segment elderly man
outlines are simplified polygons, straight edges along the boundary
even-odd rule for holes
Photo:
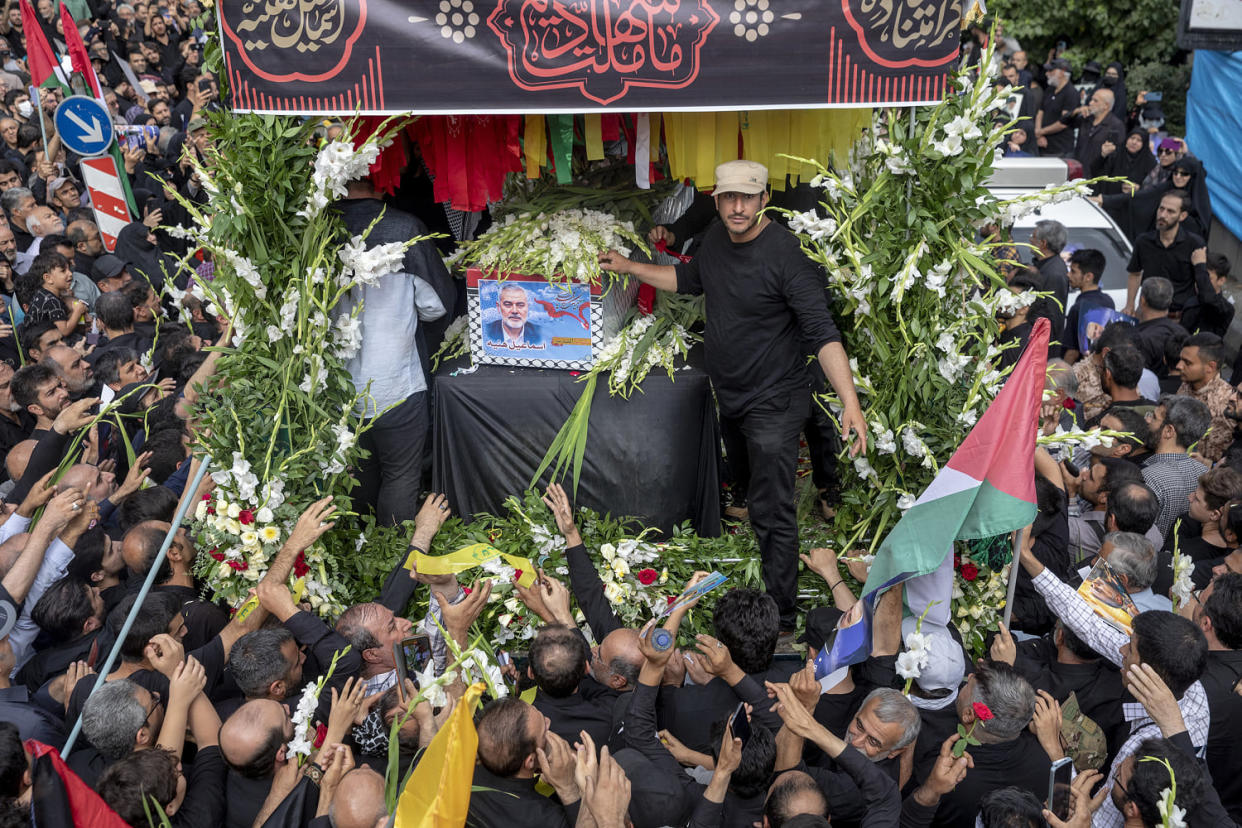
[[[1133,532],[1111,532],[1105,536],[1099,552],[1099,557],[1106,559],[1125,587],[1127,593],[1140,612],[1151,610],[1172,611],[1172,603],[1166,596],[1154,594],[1151,587],[1156,578],[1158,557],[1156,549],[1146,537]]]
[[[746,484],[750,520],[758,540],[765,584],[777,604],[781,630],[791,640],[796,624],[795,600],[799,550],[795,489],[798,436],[811,411],[811,386],[806,357],[808,345],[842,404],[841,437],[848,442],[851,430],[856,436],[850,453],[866,453],[866,425],[841,337],[828,310],[822,277],[800,248],[797,238],[763,213],[767,200],[768,169],[753,161],[731,161],[717,166],[714,198],[721,221],[707,230],[695,259],[675,267],[633,262],[613,250],[600,254],[600,264],[605,270],[632,275],[655,288],[705,296],[707,312],[706,344],[709,372],[719,405],[724,441],[738,481]]]
[[[516,285],[505,285],[499,289],[496,305],[499,315],[498,319],[485,325],[485,335],[490,346],[500,348],[515,350],[528,349],[541,349],[544,345],[544,335],[538,326],[528,321],[529,299],[526,289]]]
[[[6,190],[0,195],[0,204],[8,215],[9,223],[16,241],[18,252],[25,252],[30,246],[34,238],[27,225],[27,220],[32,212],[38,205],[32,192],[26,187],[14,187]]]
[[[1120,119],[1112,112],[1115,100],[1114,93],[1108,89],[1101,88],[1094,91],[1087,105],[1078,107],[1065,121],[1069,126],[1077,128],[1077,138],[1073,154],[1086,170],[1092,169],[1092,165],[1101,157],[1103,144],[1107,142],[1116,146],[1122,144],[1126,135],[1126,128]]]

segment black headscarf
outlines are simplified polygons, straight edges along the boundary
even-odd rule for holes
[[[1112,154],[1113,162],[1107,174],[1117,176],[1123,176],[1136,185],[1141,185],[1150,170],[1157,164],[1157,160],[1150,150],[1148,144],[1148,136],[1144,130],[1135,127],[1126,137],[1127,144],[1123,144]],[[1140,149],[1132,154],[1127,147],[1129,137],[1135,135],[1139,136],[1141,143]]]
[[[1099,88],[1106,88],[1113,92],[1114,96],[1113,114],[1117,116],[1125,124],[1128,116],[1127,99],[1127,92],[1124,68],[1120,62],[1114,61],[1105,68],[1105,73],[1110,68],[1115,68],[1118,74],[1118,79],[1111,87],[1105,83],[1106,75],[1102,75]]]
[[[131,274],[144,276],[157,292],[161,291],[165,281],[165,270],[169,276],[176,273],[178,263],[176,258],[163,252],[147,238],[150,231],[146,225],[139,222],[132,222],[121,230],[117,239],[115,254],[127,263]]]
[[[1189,196],[1192,205],[1184,224],[1185,228],[1206,240],[1211,225],[1212,215],[1210,199],[1205,180],[1205,172],[1201,161],[1196,157],[1188,153],[1171,165],[1170,171],[1183,169],[1191,173],[1190,182],[1183,188]],[[1160,194],[1176,189],[1171,174]]]

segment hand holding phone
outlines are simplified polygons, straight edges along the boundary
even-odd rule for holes
[[[745,702],[740,702],[728,721],[734,737],[740,739],[744,748],[750,738],[752,730],[746,710],[746,706]]]
[[[1050,769],[1047,802],[1048,809],[1060,820],[1065,820],[1069,818],[1073,772],[1072,758],[1064,757],[1053,762]]]

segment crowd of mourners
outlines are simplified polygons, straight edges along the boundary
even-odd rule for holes
[[[714,634],[677,636],[687,605],[663,623],[676,643],[661,650],[653,627],[628,627],[610,605],[565,493],[554,485],[544,497],[567,544],[567,582],[544,573],[516,594],[541,624],[526,653],[503,669],[510,693],[485,700],[475,717],[479,743],[467,824],[482,826],[869,826],[1228,826],[1242,820],[1242,770],[1233,749],[1242,737],[1242,438],[1242,403],[1228,380],[1222,339],[1234,311],[1222,292],[1230,264],[1203,244],[1211,217],[1201,168],[1177,138],[1149,147],[1150,110],[1128,113],[1121,66],[1107,66],[1091,94],[1078,94],[1060,57],[1040,72],[1011,48],[1002,71],[1025,117],[1010,151],[1073,156],[1091,173],[1125,176],[1130,182],[1102,188],[1135,240],[1127,305],[1139,324],[1112,323],[1081,347],[1078,315],[1114,301],[1099,289],[1105,255],[1090,248],[1065,256],[1069,231],[1053,220],[1037,225],[1031,265],[998,254],[1014,292],[1040,294],[1002,319],[1002,363],[1016,361],[1038,317],[1050,318],[1054,333],[1041,428],[1098,426],[1130,436],[1058,457],[1037,450],[1038,517],[1025,537],[1011,625],[991,634],[987,658],[972,659],[955,625],[921,625],[928,666],[907,682],[897,668],[916,619],[903,616],[903,590],[889,590],[874,608],[870,656],[847,669],[818,677],[815,659],[859,600],[849,584],[866,579],[865,565],[815,548],[802,557],[832,600],[809,610],[792,649],[771,595],[734,587],[701,600]],[[403,641],[420,629],[430,641],[435,675],[453,659],[446,637],[466,649],[492,583],[421,573],[397,560],[379,595],[326,620],[299,602],[288,585],[299,556],[329,530],[340,505],[326,499],[309,506],[256,588],[257,608],[237,614],[203,596],[193,574],[200,551],[183,528],[159,558],[177,508],[211,493],[210,477],[196,489],[188,412],[211,375],[231,330],[188,296],[171,308],[163,284],[188,254],[202,279],[212,268],[160,228],[185,218],[173,194],[204,200],[191,159],[208,147],[203,113],[218,108],[216,80],[201,68],[200,3],[88,0],[93,18],[79,27],[124,144],[123,161],[140,215],[106,252],[77,167],[49,122],[62,92],[30,89],[22,12],[12,1],[0,19],[0,482],[0,826],[30,825],[50,800],[39,758],[81,728],[57,774],[81,823],[112,811],[129,825],[384,827],[392,818],[385,775],[404,779],[467,689],[458,675],[441,698],[409,707],[420,686],[397,665]],[[1075,590],[1097,559],[1107,559],[1139,611],[1128,634],[1099,617]],[[414,519],[410,547],[429,553],[450,511],[442,494],[414,503],[415,485],[391,511]],[[61,52],[65,36],[55,2],[36,2],[41,33]],[[319,724],[314,751],[301,758],[294,717]],[[299,710],[305,686],[330,672],[313,710]],[[98,403],[115,400],[126,419],[94,424]],[[425,382],[388,390],[424,407]],[[357,203],[344,214],[366,226],[377,213]],[[1051,781],[1056,763],[1073,766],[1073,783]],[[119,656],[97,689],[98,671],[119,641]],[[66,454],[81,448],[81,459],[51,483]],[[154,568],[153,586],[135,610],[141,586]],[[1192,564],[1175,578],[1174,555]]]

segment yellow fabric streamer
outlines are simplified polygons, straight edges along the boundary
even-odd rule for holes
[[[715,168],[720,162],[737,159],[738,112],[703,113],[690,112],[662,113],[664,134],[668,152],[671,173],[674,178],[693,180],[698,189],[707,190],[715,186]]]
[[[412,549],[404,564],[404,568],[408,570],[417,567],[417,572],[433,575],[456,574],[474,568],[498,557],[520,572],[518,583],[524,587],[528,587],[534,583],[536,576],[536,567],[529,559],[506,554],[489,544],[479,543],[467,546],[449,554],[436,556],[428,555],[417,549]]]
[[[795,185],[804,177],[814,176],[815,169],[782,156],[786,155],[817,160],[826,166],[830,164],[834,154],[843,158],[871,120],[871,110],[867,108],[847,109],[775,110],[754,110],[741,113],[741,131],[745,158],[763,163],[769,169],[769,182],[774,190],[783,190],[787,174]]]
[[[603,160],[605,156],[602,135],[602,116],[597,113],[585,115],[585,134],[584,132],[586,154],[587,160]]]
[[[413,772],[398,800],[395,817],[395,828],[459,828],[465,824],[469,805],[478,745],[478,736],[472,718],[480,698],[487,686],[483,683],[475,683],[469,687],[444,726],[433,738],[422,759]]]
[[[526,173],[528,179],[538,179],[541,175],[541,168],[547,165],[547,137],[545,116],[539,114],[525,115],[525,126],[524,149],[526,161]]]

